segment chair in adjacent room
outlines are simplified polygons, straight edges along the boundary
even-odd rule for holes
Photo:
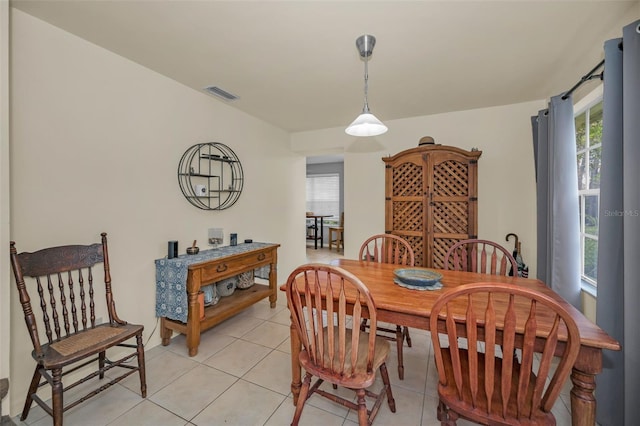
[[[307,264],[299,267],[289,275],[286,285],[287,299],[293,325],[301,341],[302,349],[299,355],[299,362],[305,373],[292,424],[298,426],[306,400],[314,393],[357,411],[359,426],[371,425],[385,398],[391,411],[395,412],[395,404],[385,363],[390,349],[389,342],[371,333],[362,332],[359,327],[351,328],[351,324],[359,324],[362,316],[367,315],[374,327],[377,323],[377,313],[374,301],[366,286],[354,275],[343,269],[324,264]],[[356,402],[320,388],[323,381],[356,391]],[[376,394],[369,388],[374,382],[379,369],[382,379],[382,389]],[[365,397],[373,397],[375,402],[368,409]],[[311,384],[312,377],[318,378]],[[325,303],[330,299],[334,303]]]
[[[64,412],[132,374],[139,373],[141,397],[146,398],[146,383],[142,325],[129,324],[118,317],[112,290],[106,233],[102,233],[101,243],[52,247],[32,252],[17,253],[15,242],[10,242],[10,256],[19,298],[33,347],[32,355],[36,364],[20,420],[25,420],[34,401],[53,417],[53,425],[62,425]],[[65,404],[63,394],[66,391],[91,380],[95,381],[89,392]],[[51,406],[38,396],[38,389],[47,384],[51,385]],[[94,267],[104,270],[104,280],[94,279]],[[62,383],[68,373],[74,373],[74,383]],[[88,373],[78,380],[79,372]],[[115,359],[108,358],[107,349]],[[127,344],[130,339],[136,340]]]
[[[358,258],[367,261],[382,263],[386,263],[409,266],[414,266],[415,258],[413,250],[407,241],[393,234],[376,234],[365,240],[361,246]],[[408,327],[404,327],[396,325],[394,329],[379,325],[376,332],[380,336],[396,342],[398,361],[398,374],[400,379],[404,380],[403,347],[403,343],[405,339],[410,348],[412,345]],[[369,326],[366,319],[362,319],[361,328],[364,331]]]
[[[437,416],[443,426],[454,426],[459,417],[486,425],[491,424],[556,425],[551,409],[568,377],[580,349],[580,337],[578,327],[565,307],[547,295],[525,287],[486,282],[469,284],[456,287],[442,294],[433,305],[430,316],[431,335],[438,375],[438,403]],[[521,360],[508,356],[502,358],[502,353],[512,353],[516,347],[521,348]],[[514,305],[527,306],[527,315],[516,316]],[[458,345],[461,338],[466,338],[469,350]]]
[[[332,245],[336,244],[336,251],[339,252],[341,245],[344,250],[344,211],[340,215],[339,226],[335,227],[328,227],[329,237],[329,249],[331,252]]]
[[[455,270],[471,272],[476,272],[495,275],[508,275],[510,270],[518,271],[518,267],[517,262],[509,251],[497,243],[488,240],[476,239],[469,239],[459,241],[449,248],[444,259],[444,269],[449,270]]]

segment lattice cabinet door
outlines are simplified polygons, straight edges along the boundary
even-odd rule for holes
[[[417,266],[443,268],[444,257],[449,247],[458,240],[477,237],[477,161],[482,151],[466,151],[455,147],[436,145],[426,145],[400,152],[392,157],[383,158],[386,164],[386,205],[385,218],[386,232],[398,235],[406,239],[414,250]]]
[[[430,178],[428,190],[428,210],[426,226],[427,230],[426,243],[429,248],[429,262],[426,266],[442,269],[444,265],[444,258],[448,249],[457,241],[470,238],[477,238],[477,160],[481,153],[477,151],[470,152],[436,151],[426,156],[426,173]]]
[[[426,211],[425,207],[426,193],[425,166],[423,156],[419,151],[398,157],[383,158],[386,163],[385,180],[385,231],[402,237],[411,245],[415,256],[415,265],[420,266],[424,264],[425,254]]]

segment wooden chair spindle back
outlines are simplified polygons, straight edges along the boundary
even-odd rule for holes
[[[93,272],[95,265],[102,263],[105,271],[104,291],[106,298],[105,312],[110,322],[120,321],[115,313],[110,282],[108,259],[106,255],[106,234],[103,234],[103,242],[89,245],[71,245],[47,248],[32,253],[26,252],[18,254],[13,241],[10,246],[10,254],[24,315],[36,353],[42,354],[42,344],[46,343],[51,344],[83,330],[96,327],[96,293],[101,294],[95,286]],[[31,301],[32,296],[39,299],[40,312],[36,316]],[[40,336],[42,331],[48,342],[40,342]]]
[[[393,234],[378,234],[370,237],[361,245],[359,259],[373,262],[395,264],[409,266],[413,266],[415,261],[415,256],[413,250],[407,241]]]
[[[508,275],[510,270],[518,270],[517,263],[511,254],[503,247],[498,244],[488,240],[470,239],[459,241],[449,248],[445,256],[444,263],[444,269],[474,272],[496,275]]]
[[[580,338],[577,325],[563,306],[548,296],[523,287],[496,283],[475,283],[458,287],[443,294],[433,306],[430,319],[436,364],[439,377],[439,392],[441,401],[463,416],[477,422],[509,419],[534,419],[542,413],[548,415],[570,373],[580,348]],[[552,329],[539,329],[538,316],[550,316],[554,317]],[[516,318],[514,305],[528,304],[528,317]],[[560,352],[560,361],[554,372],[551,364],[556,352]],[[448,347],[444,347],[435,329],[448,337]],[[521,349],[521,359],[500,355],[513,353],[516,348]],[[466,348],[459,347],[461,337],[468,339]],[[539,364],[534,364],[534,353],[539,353]],[[564,349],[560,351],[558,345],[562,338]],[[550,383],[546,387],[546,380],[550,376]],[[544,345],[539,344],[540,338],[544,339]],[[454,383],[448,383],[452,375]],[[504,306],[498,310],[497,305]],[[496,352],[501,348],[502,354]]]
[[[300,337],[303,348],[308,354],[314,364],[342,377],[349,377],[355,373],[359,354],[362,350],[360,346],[360,327],[351,327],[352,324],[359,324],[365,314],[369,317],[373,325],[377,324],[375,305],[368,290],[359,279],[343,269],[323,264],[307,264],[296,269],[289,277],[287,284],[287,296],[293,323]],[[375,349],[375,334],[371,332],[368,336],[368,345],[366,361],[367,371],[371,374]],[[347,300],[354,304],[351,312],[347,311]],[[351,342],[346,341],[350,332]],[[296,288],[303,288],[303,293],[299,292]]]

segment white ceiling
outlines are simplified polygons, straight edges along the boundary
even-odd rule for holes
[[[602,46],[606,39],[619,36],[626,17],[637,17],[640,13],[639,1],[531,1],[515,0],[493,1],[310,1],[217,1],[163,0],[111,1],[86,0],[58,1],[11,0],[13,6],[197,90],[214,84],[241,98],[229,105],[292,132],[348,125],[361,112],[363,96],[363,63],[355,46],[355,39],[364,33],[375,35],[377,41],[369,66],[369,102],[372,112],[384,121],[388,120],[542,99],[566,91],[602,59]]]

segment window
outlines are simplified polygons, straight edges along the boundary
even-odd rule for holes
[[[577,155],[578,187],[580,216],[581,275],[584,282],[597,286],[597,260],[600,190],[600,180],[602,137],[602,99],[593,104],[575,116]]]
[[[306,210],[319,215],[330,215],[335,218],[339,217],[340,184],[339,179],[339,174],[319,174],[307,176],[306,183]]]

